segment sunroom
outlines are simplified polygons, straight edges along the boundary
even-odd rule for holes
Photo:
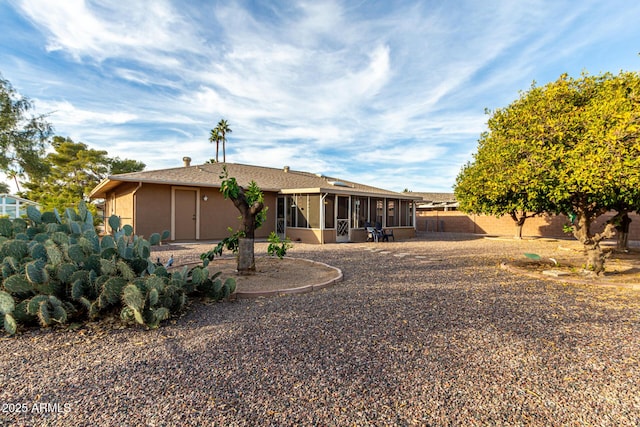
[[[277,202],[277,232],[282,237],[286,235],[293,240],[318,243],[364,242],[367,238],[366,227],[375,227],[392,230],[395,237],[401,239],[415,237],[415,200],[412,196],[402,197],[390,197],[386,195],[370,195],[329,192],[298,192],[294,190],[282,190]]]

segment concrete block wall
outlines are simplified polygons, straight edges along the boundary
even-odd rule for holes
[[[417,231],[428,231],[451,232],[509,236],[516,235],[516,227],[510,216],[499,217],[484,215],[470,215],[457,211],[417,211],[416,216]],[[563,232],[563,225],[569,222],[568,218],[564,215],[544,215],[539,217],[529,218],[525,221],[522,235],[532,237],[547,237],[566,238],[571,236]],[[640,214],[630,214],[631,221],[629,240],[640,240]],[[608,213],[600,217],[593,225],[591,231],[598,232],[602,230],[605,223],[616,213]]]

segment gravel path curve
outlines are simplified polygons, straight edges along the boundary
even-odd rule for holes
[[[514,275],[499,268],[499,263],[535,250],[541,253],[553,243],[487,240],[472,235],[430,234],[409,242],[315,245],[296,244],[289,255],[321,261],[342,269],[345,280],[331,288],[308,294],[211,304],[195,303],[183,317],[169,321],[156,330],[105,328],[95,325],[72,331],[29,331],[16,338],[0,338],[0,425],[14,426],[248,426],[317,425],[484,426],[493,425],[640,426],[640,292],[627,289],[569,284]],[[196,259],[202,248],[186,247],[178,253],[174,246],[176,261]],[[257,252],[265,251],[265,244],[257,244]]]

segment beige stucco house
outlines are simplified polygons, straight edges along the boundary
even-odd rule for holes
[[[91,199],[104,199],[104,212],[107,217],[113,214],[120,216],[123,223],[132,225],[136,234],[147,236],[154,232],[170,230],[172,241],[215,240],[228,236],[228,227],[240,228],[239,213],[231,201],[225,200],[219,191],[223,169],[225,164],[230,177],[234,177],[244,187],[254,180],[264,193],[267,209],[267,221],[256,233],[256,238],[265,238],[274,230],[280,236],[307,243],[327,243],[357,241],[366,241],[367,235],[365,224],[377,225],[393,230],[396,239],[415,237],[415,200],[420,199],[410,193],[399,193],[335,178],[286,168],[279,169],[230,163],[191,165],[187,156],[183,167],[109,176],[90,193]]]

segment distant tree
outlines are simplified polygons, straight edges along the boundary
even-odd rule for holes
[[[10,192],[10,188],[9,185],[3,182],[0,182],[0,193],[8,193]]]
[[[123,160],[118,157],[115,157],[108,160],[109,175],[114,175],[141,171],[145,169],[146,165],[142,162],[134,160],[128,159]]]
[[[226,135],[232,132],[229,126],[227,121],[225,119],[221,119],[218,123],[215,128],[210,131],[209,141],[216,144],[216,153],[215,162],[219,161],[218,155],[219,151],[219,145],[222,141],[223,153],[223,162],[226,163]]]
[[[44,154],[48,139],[53,131],[51,125],[45,121],[45,115],[34,116],[29,113],[34,108],[33,103],[27,98],[20,96],[8,81],[3,79],[0,74],[0,171],[7,173],[13,171],[20,177],[34,173],[43,173],[43,165],[40,159]]]
[[[617,77],[608,73],[598,76],[584,75],[575,80],[565,75],[543,87],[533,87],[507,108],[496,111],[490,120],[488,132],[482,135],[474,161],[464,167],[457,179],[455,194],[463,210],[497,215],[514,212],[530,212],[565,213],[571,220],[570,228],[573,234],[584,246],[588,256],[586,265],[597,273],[604,269],[604,259],[600,244],[603,239],[612,237],[616,224],[609,222],[600,233],[592,233],[591,226],[597,217],[610,210],[615,210],[622,214],[640,209],[640,147],[638,136],[640,132],[640,76],[636,73],[622,72]]]
[[[144,169],[145,164],[135,161],[108,158],[106,151],[90,149],[85,143],[77,143],[68,138],[54,136],[52,144],[55,151],[47,155],[43,160],[47,168],[46,173],[31,176],[29,181],[24,184],[27,190],[24,195],[27,198],[38,202],[44,210],[51,210],[55,208],[61,210],[76,206],[80,201],[85,200],[90,191],[103,179],[111,174],[118,173],[134,172]]]
[[[20,185],[18,180],[19,174],[16,170],[10,169],[12,170],[7,171],[6,174],[7,178],[14,180],[14,182],[16,186],[17,192],[20,192]]]
[[[223,162],[226,163],[226,136],[227,134],[232,132],[232,130],[229,126],[227,121],[225,119],[221,119],[218,124],[217,126],[219,135],[220,135],[220,140],[222,141],[223,153]]]
[[[211,159],[211,163],[215,162],[216,164],[218,161],[219,145],[221,138],[221,137],[218,131],[218,127],[216,127],[210,131],[210,134],[209,141],[216,144],[215,159]]]

